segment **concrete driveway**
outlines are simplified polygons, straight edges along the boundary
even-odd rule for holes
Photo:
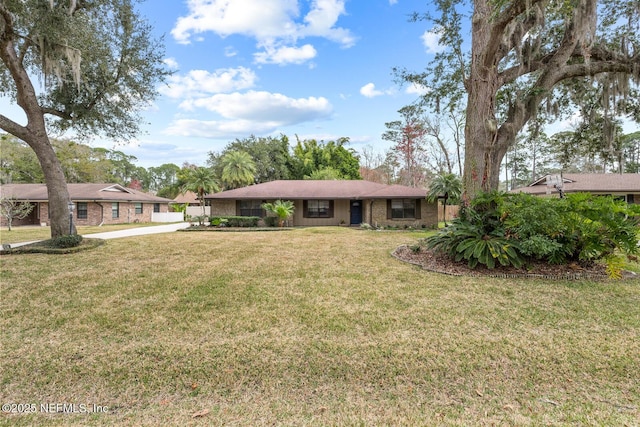
[[[126,229],[114,231],[82,235],[87,238],[110,239],[128,237],[152,234],[156,234],[174,232],[180,229],[188,228],[190,224],[186,222],[174,223],[164,225],[144,227]]]

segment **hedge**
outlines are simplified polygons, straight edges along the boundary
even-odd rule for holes
[[[211,216],[209,219],[210,224],[213,226],[241,227],[257,227],[260,217],[254,216]]]

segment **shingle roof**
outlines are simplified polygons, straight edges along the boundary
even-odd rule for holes
[[[316,199],[376,199],[399,198],[424,198],[427,190],[399,185],[388,185],[362,180],[278,180],[207,195],[206,199],[281,199],[285,200]]]
[[[609,192],[618,193],[640,193],[640,174],[580,174],[566,173],[562,175],[563,181],[563,190],[566,192],[586,192],[605,193]],[[528,186],[515,189],[511,192],[523,192],[533,194],[546,194],[546,176],[536,181]]]
[[[186,203],[199,205],[200,204],[200,200],[198,198],[197,194],[191,191],[186,191],[188,192],[178,194],[173,200],[174,202],[182,204]]]
[[[158,203],[168,203],[173,202],[172,200],[152,195],[147,193],[122,186],[118,184],[100,183],[83,183],[79,184],[67,184],[70,197],[74,201],[120,201]],[[0,194],[5,197],[9,197],[13,196],[19,200],[31,201],[36,202],[48,200],[47,189],[45,184],[5,184],[0,187]]]

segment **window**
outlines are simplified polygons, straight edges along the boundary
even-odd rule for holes
[[[160,211],[160,203],[154,203],[153,212],[155,213],[159,213]]]
[[[119,218],[119,203],[117,202],[112,202],[112,218]]]
[[[390,217],[393,219],[413,219],[418,218],[416,215],[416,199],[392,199],[389,204],[390,210]]]
[[[249,216],[264,217],[265,215],[264,211],[261,206],[263,202],[260,200],[240,200],[238,203],[238,212],[239,216]]]
[[[77,208],[77,219],[87,219],[88,217],[88,207],[87,202],[77,202],[76,206]]]
[[[308,200],[303,203],[305,204],[304,211],[306,218],[333,218],[333,201],[329,200]]]
[[[137,203],[134,203],[135,209],[135,214],[142,214],[143,212],[143,204],[139,202],[135,202]]]

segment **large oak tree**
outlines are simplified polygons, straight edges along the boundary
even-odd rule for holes
[[[438,54],[424,73],[399,72],[403,79],[429,87],[430,91],[425,98],[435,108],[451,108],[466,101],[464,190],[468,198],[480,191],[498,189],[500,164],[509,148],[515,143],[517,135],[539,111],[561,111],[574,91],[596,80],[607,87],[602,102],[615,113],[616,108],[622,111],[625,98],[640,82],[640,3],[636,0],[510,0],[435,0],[439,15],[415,15],[416,19],[426,18],[435,24],[434,29],[446,49]],[[471,33],[471,45],[467,45],[466,31]]]
[[[150,27],[137,14],[132,0],[0,0],[0,96],[7,96],[22,109],[26,118],[17,117],[11,118],[0,112],[0,128],[27,143],[34,151],[42,168],[48,191],[52,238],[69,233],[68,204],[70,200],[63,171],[50,142],[49,135],[53,132],[62,133],[71,129],[78,138],[100,135],[113,140],[126,140],[139,133],[141,121],[139,111],[150,103],[156,95],[156,86],[168,73],[162,63],[164,51],[161,41],[152,37]]]

